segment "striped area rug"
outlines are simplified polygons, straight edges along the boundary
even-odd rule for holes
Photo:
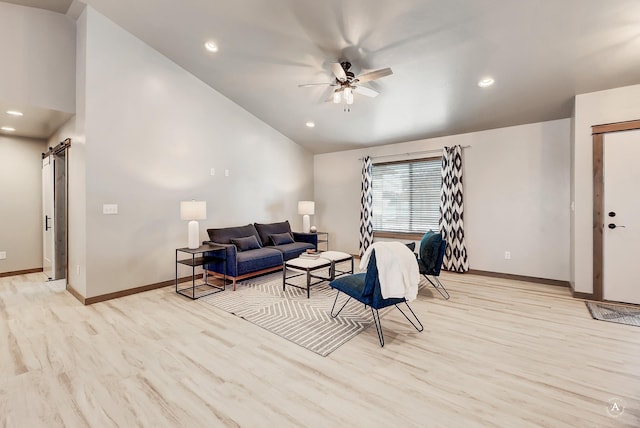
[[[238,282],[236,292],[229,290],[204,297],[198,301],[214,306],[248,321],[322,356],[326,356],[369,326],[373,323],[370,309],[354,300],[350,301],[337,318],[331,318],[330,312],[336,294],[335,290],[331,289],[326,281],[311,287],[311,297],[307,299],[306,290],[288,286],[283,293],[282,286],[282,273],[278,272]],[[287,281],[306,285],[305,275]],[[347,297],[343,293],[337,301],[340,306]],[[380,310],[380,316],[386,311]],[[326,276],[325,272],[319,274]]]
[[[640,327],[640,306],[613,304],[589,301],[585,301],[587,307],[591,315],[594,319],[629,325]]]

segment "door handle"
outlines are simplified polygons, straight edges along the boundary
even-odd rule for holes
[[[45,231],[48,231],[50,227],[49,228],[48,222],[50,218],[49,217],[45,215]]]
[[[621,228],[625,228],[627,226],[618,225],[612,223],[608,224],[608,226],[609,229]]]

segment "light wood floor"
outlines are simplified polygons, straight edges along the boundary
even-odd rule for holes
[[[452,296],[450,302],[423,290],[412,306],[425,326],[425,331],[417,334],[395,309],[382,319],[387,345],[380,349],[374,327],[370,328],[326,357],[321,357],[245,321],[200,302],[194,302],[175,294],[171,287],[84,307],[65,291],[51,290],[40,273],[0,279],[0,427],[135,427],[211,427],[222,426],[265,427],[401,427],[640,427],[640,328],[592,320],[583,302],[571,298],[565,288],[469,275],[442,274]],[[607,414],[608,399],[621,398],[626,409],[616,419]]]

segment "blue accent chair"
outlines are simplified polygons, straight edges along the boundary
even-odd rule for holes
[[[390,298],[384,299],[381,294],[375,251],[372,251],[366,272],[343,276],[330,282],[330,286],[338,291],[331,312],[331,317],[336,318],[352,298],[371,308],[372,315],[376,328],[381,347],[384,347],[384,338],[379,315],[378,310],[389,306],[394,305],[414,327],[419,332],[423,331],[424,327],[419,320],[404,298]],[[348,297],[340,309],[334,314],[335,309],[340,293],[345,293]],[[411,313],[416,322],[409,318],[405,312],[398,305],[402,303],[405,304]]]
[[[442,238],[442,234],[429,231],[423,237],[420,244],[418,263],[419,271],[443,298],[448,301],[450,294],[438,278],[440,274],[447,243]],[[433,280],[429,278],[431,276]]]

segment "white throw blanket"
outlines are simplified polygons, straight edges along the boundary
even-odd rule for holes
[[[383,298],[404,298],[408,301],[415,300],[417,296],[418,286],[420,279],[419,270],[416,258],[414,254],[405,244],[398,242],[376,242],[368,247],[360,262],[360,269],[365,269],[368,265],[371,252],[375,249],[378,274],[380,282],[381,293]]]

